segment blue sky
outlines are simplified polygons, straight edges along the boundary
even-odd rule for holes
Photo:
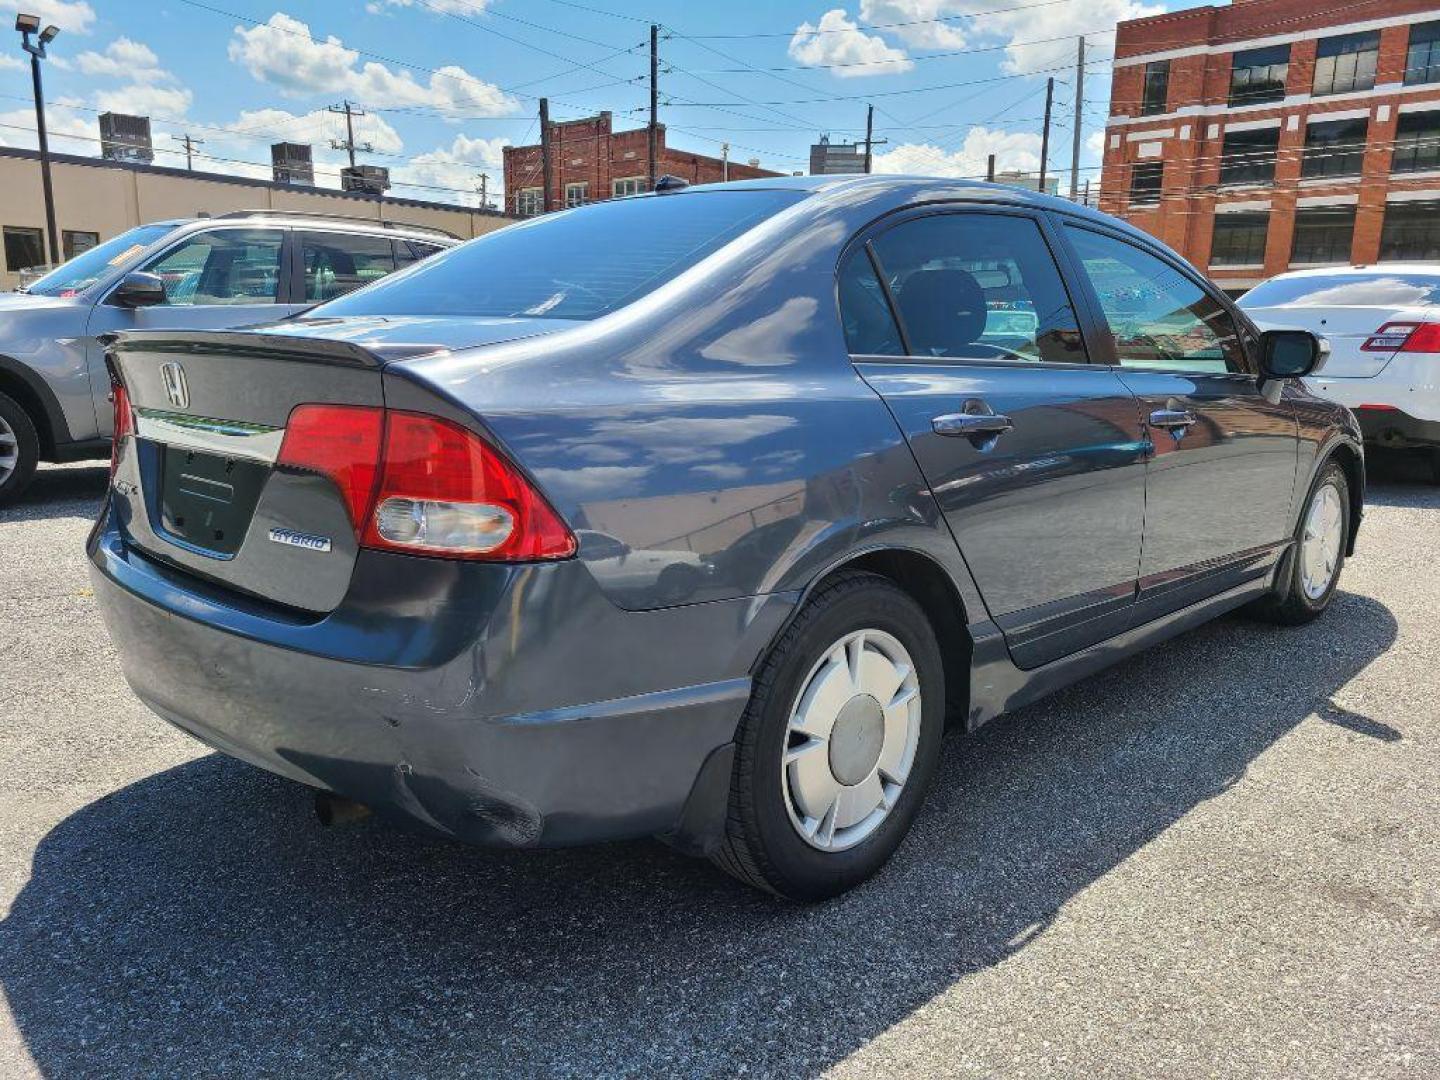
[[[10,24],[15,9],[38,13],[63,28],[45,70],[53,148],[73,153],[98,153],[96,115],[108,109],[151,115],[159,164],[184,164],[179,134],[204,140],[197,168],[268,176],[269,143],[285,138],[315,145],[318,183],[337,187],[342,154],[327,147],[344,122],[325,108],[347,98],[368,110],[356,136],[375,146],[363,160],[391,167],[396,194],[472,203],[482,170],[494,195],[501,184],[501,146],[534,140],[537,97],[546,94],[558,119],[612,109],[619,129],[644,123],[649,22],[662,24],[662,115],[672,145],[716,155],[727,140],[733,157],[785,171],[806,169],[809,144],[823,131],[842,141],[862,136],[867,101],[876,105],[878,170],[974,176],[993,151],[1002,167],[1036,167],[1046,74],[1059,78],[1050,168],[1069,168],[1075,38],[1084,32],[1093,62],[1086,72],[1083,178],[1096,179],[1115,20],[1167,9],[1157,0],[732,0],[719,3],[620,0],[0,0],[6,28],[0,34],[0,145],[34,145],[29,74]]]

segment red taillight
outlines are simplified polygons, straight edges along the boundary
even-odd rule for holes
[[[509,561],[562,558],[575,554],[575,537],[536,490],[500,452],[460,425],[437,417],[370,407],[303,405],[292,412],[277,464],[316,471],[330,477],[343,493],[362,546],[449,557]]]
[[[119,380],[112,377],[112,386],[111,397],[114,408],[111,463],[110,472],[112,480],[117,469],[121,441],[134,432],[133,414],[126,388]]]
[[[1365,351],[1421,353],[1440,353],[1440,323],[1402,322],[1390,322],[1385,324],[1360,347]]]

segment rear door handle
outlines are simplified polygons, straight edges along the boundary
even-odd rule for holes
[[[1178,437],[1197,421],[1195,414],[1187,410],[1179,409],[1160,409],[1152,412],[1149,417],[1149,424],[1154,427],[1165,429]]]
[[[1013,429],[1014,423],[1008,416],[991,413],[974,414],[970,413],[954,413],[935,417],[932,421],[933,430],[939,435],[948,436],[970,437],[977,436],[985,437],[1002,435]]]

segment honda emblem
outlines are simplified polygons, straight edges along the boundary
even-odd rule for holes
[[[162,364],[160,370],[167,397],[170,403],[177,408],[187,408],[190,400],[188,385],[183,367],[177,362],[172,361]]]

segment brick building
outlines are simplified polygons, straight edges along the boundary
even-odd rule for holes
[[[551,209],[558,209],[648,190],[648,143],[646,127],[617,133],[612,130],[612,113],[606,110],[595,116],[549,124],[552,160]],[[656,176],[676,175],[692,183],[714,183],[726,178],[738,180],[782,175],[758,168],[758,162],[740,163],[674,149],[667,146],[665,125],[658,125]],[[542,153],[540,144],[505,147],[503,163],[507,210],[520,216],[531,216],[543,211]]]
[[[1240,291],[1287,268],[1414,259],[1440,260],[1440,3],[1431,0],[1236,0],[1230,6],[1208,6],[1120,23],[1104,152],[1101,205],[1174,246],[1225,288]]]

